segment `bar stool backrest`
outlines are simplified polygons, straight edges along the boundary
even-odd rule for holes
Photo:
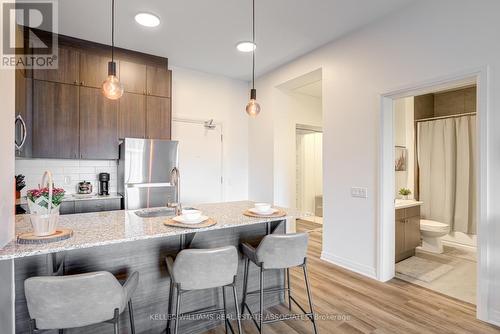
[[[273,235],[275,234],[268,235],[263,238],[256,250],[257,261],[266,269],[281,269],[293,267],[301,265],[304,263],[306,257],[308,241],[308,233],[296,233],[294,234]]]
[[[223,286],[233,283],[235,277],[237,273],[238,261],[238,253],[234,246],[223,247],[210,249],[187,249],[180,251],[175,260],[173,267],[173,276],[176,283],[180,284],[180,288],[184,290],[190,290],[205,289]]]
[[[77,275],[59,276],[33,277],[25,280],[25,292],[30,318],[35,320],[37,329],[60,329],[78,327],[99,323],[113,318],[115,309],[123,310],[127,304],[126,294],[122,286],[111,273],[102,271]]]

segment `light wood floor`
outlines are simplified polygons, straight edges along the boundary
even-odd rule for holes
[[[331,315],[331,320],[318,320],[320,334],[331,333],[402,333],[406,334],[441,333],[457,334],[462,333],[500,333],[500,329],[475,319],[475,306],[434,292],[398,279],[394,279],[387,283],[382,283],[343,269],[320,260],[322,232],[320,227],[309,231],[310,226],[303,226],[299,224],[297,230],[308,230],[311,236],[308,255],[309,271],[316,311],[320,317]],[[313,333],[311,323],[306,320],[293,320],[264,326],[264,334],[286,333]],[[302,304],[307,306],[301,271],[292,270],[292,290],[296,291],[295,295]],[[254,334],[258,332],[250,320],[244,320],[244,333]],[[267,310],[273,313],[287,313],[288,309],[284,304]],[[217,334],[225,332],[222,326],[205,334]],[[343,320],[335,320],[334,316],[344,316]]]

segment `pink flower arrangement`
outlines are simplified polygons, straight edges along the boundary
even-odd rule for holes
[[[32,189],[27,191],[27,198],[34,203],[40,198],[43,197],[47,201],[42,201],[38,204],[45,208],[48,208],[49,192],[49,188],[47,187],[37,189]],[[65,193],[64,189],[60,188],[53,188],[52,197],[52,203],[53,207],[58,207],[61,203]]]

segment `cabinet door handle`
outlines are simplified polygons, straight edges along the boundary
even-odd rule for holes
[[[74,84],[77,85],[78,85],[78,81],[74,81]]]
[[[86,82],[82,81],[81,80],[80,85],[84,85],[85,83]]]

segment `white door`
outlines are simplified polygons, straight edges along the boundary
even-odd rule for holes
[[[217,124],[214,128],[206,128],[203,122],[186,120],[176,120],[174,119],[172,123],[172,139],[179,141],[179,167],[181,179],[180,186],[181,201],[183,206],[204,203],[209,203],[220,202],[223,200],[222,193],[222,134],[221,126]]]

